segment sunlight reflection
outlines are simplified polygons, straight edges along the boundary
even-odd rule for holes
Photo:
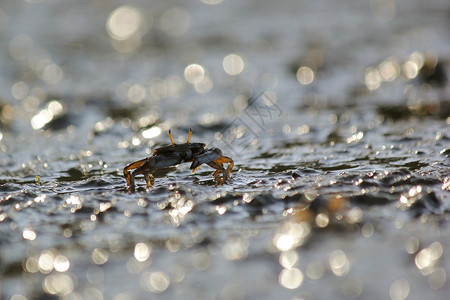
[[[366,238],[371,238],[374,233],[374,227],[371,223],[367,223],[363,225],[361,229],[361,234]]]
[[[294,267],[297,263],[299,259],[299,255],[298,255],[297,251],[293,250],[289,250],[289,251],[282,252],[280,255],[279,261],[280,265],[284,267],[285,268],[290,268]]]
[[[95,249],[94,249],[91,256],[92,260],[95,264],[100,265],[105,264],[108,260],[108,254],[106,250],[101,248],[97,248]]]
[[[23,267],[25,271],[29,272],[30,273],[37,273],[39,270],[39,265],[38,258],[34,256],[29,256],[26,260]]]
[[[359,141],[364,137],[364,133],[360,131],[360,132],[357,133],[346,139],[348,140],[346,140],[347,144],[349,144],[354,143]]]
[[[248,250],[249,244],[248,239],[242,238],[235,238],[227,241],[222,251],[225,258],[229,260],[240,260],[246,258],[248,254]]]
[[[143,273],[140,279],[140,283],[142,288],[145,290],[155,293],[161,293],[165,291],[169,286],[170,284],[170,280],[166,273],[159,271],[155,271],[157,272],[147,272]]]
[[[70,263],[68,259],[68,258],[63,255],[60,254],[56,256],[53,263],[54,263],[54,269],[59,272],[66,272],[70,267]]]
[[[37,66],[37,73],[40,78],[46,82],[50,84],[56,84],[62,80],[64,73],[61,67],[52,61],[48,59],[44,59],[39,62]]]
[[[430,274],[428,280],[430,287],[435,290],[438,289],[442,288],[446,283],[446,276],[447,278],[446,272],[443,268],[439,267]]]
[[[319,279],[324,275],[325,271],[325,265],[320,261],[313,261],[309,263],[306,269],[306,274],[308,278],[315,280]]]
[[[63,106],[60,102],[56,100],[52,100],[47,104],[47,108],[42,110],[31,119],[31,124],[34,130],[42,129],[42,128],[56,117],[62,114],[64,110]]]
[[[408,239],[405,245],[405,249],[409,254],[413,254],[417,252],[419,248],[420,244],[419,240],[415,237],[412,237]]]
[[[29,91],[29,87],[28,86],[25,82],[21,81],[17,81],[12,87],[12,91],[11,89],[12,96],[16,99],[21,100],[25,99],[28,95]]]
[[[281,271],[281,272],[279,276],[279,283],[284,287],[290,289],[295,289],[299,287],[302,283],[304,278],[304,276],[301,270],[297,268],[286,268]]]
[[[297,71],[296,75],[299,82],[304,85],[308,85],[312,83],[314,80],[314,72],[310,67],[306,66],[301,66]]]
[[[174,253],[180,250],[180,241],[176,238],[170,238],[166,240],[165,245],[168,251],[172,253]]]
[[[434,268],[443,253],[443,248],[441,243],[437,242],[433,242],[430,246],[419,251],[415,257],[415,263],[416,267],[420,270],[423,275],[430,275],[434,270]]]
[[[142,132],[142,136],[147,139],[151,139],[156,137],[160,135],[162,131],[160,127],[156,126],[154,126],[150,128],[145,130]]]
[[[333,273],[337,276],[341,276],[345,275],[349,272],[350,268],[350,263],[346,255],[343,251],[339,249],[332,252],[329,257],[329,264]]]
[[[322,213],[320,213],[316,216],[315,221],[316,225],[321,228],[328,226],[330,220],[328,214]]]
[[[111,38],[111,44],[117,51],[127,53],[136,50],[140,45],[145,29],[149,30],[151,26],[151,19],[144,19],[139,9],[130,5],[125,5],[115,9],[109,16],[106,25],[107,31]],[[147,26],[149,28],[143,28]]]
[[[55,295],[62,296],[66,295],[73,291],[74,287],[74,283],[72,279],[69,275],[65,274],[51,274],[45,278],[42,284],[43,288],[46,293]]]
[[[207,75],[200,81],[195,83],[195,90],[199,93],[203,94],[209,92],[213,87],[213,80]]]
[[[134,252],[134,257],[135,257],[137,261],[142,262],[146,261],[150,256],[151,252],[151,246],[145,243],[138,243],[135,245]]]
[[[124,40],[128,39],[135,34],[139,29],[141,25],[141,20],[142,18],[139,10],[132,6],[126,5],[117,8],[112,12],[108,18],[107,23],[107,31],[111,37],[117,40]]]
[[[379,71],[381,76],[384,81],[390,82],[394,80],[399,76],[400,72],[400,66],[396,60],[392,58],[388,58],[379,65]]]
[[[191,64],[185,68],[184,75],[186,79],[189,83],[194,84],[201,82],[204,79],[205,75],[205,70],[201,65],[197,64]]]
[[[40,272],[44,274],[48,274],[49,273],[53,270],[54,264],[54,260],[53,262],[54,256],[54,255],[51,250],[46,250],[42,252],[38,259],[38,267]]]
[[[136,83],[129,87],[127,93],[127,97],[131,103],[139,104],[140,103],[146,98],[146,89],[143,85]]]
[[[407,61],[402,65],[403,72],[408,79],[412,79],[416,77],[417,77],[418,73],[419,73],[419,69],[416,63],[412,61]]]
[[[378,70],[379,69],[372,68],[368,68],[365,73],[365,84],[368,89],[372,91],[377,89],[381,84],[382,77],[381,76]]]
[[[203,271],[208,269],[211,265],[211,258],[208,252],[201,250],[199,250],[199,251],[193,254],[191,262],[193,266],[196,270]]]
[[[233,76],[239,74],[243,71],[244,67],[244,62],[241,56],[240,56],[236,54],[228,54],[223,60],[223,67],[226,73]]]
[[[273,240],[273,244],[281,251],[287,251],[299,246],[303,244],[303,243],[310,233],[311,229],[309,224],[305,222],[295,223],[297,222],[286,222],[281,228],[278,233],[274,236]]]
[[[410,290],[409,282],[405,279],[399,279],[392,283],[391,288],[390,286],[389,294],[392,300],[403,300],[407,298],[409,294]]]
[[[79,206],[81,206],[83,202],[81,198],[77,195],[70,195],[69,197],[65,199],[65,203],[68,205]]]
[[[422,186],[418,185],[411,188],[408,192],[401,195],[397,203],[397,207],[402,210],[406,210],[413,206],[419,198],[417,196],[421,194],[422,192]]]
[[[23,233],[23,235],[22,233],[24,239],[27,240],[35,240],[37,235],[36,235],[35,231],[31,230],[33,229],[29,227],[25,227],[27,228],[24,228]]]
[[[356,298],[362,293],[363,289],[363,282],[361,278],[355,277],[354,278],[350,278],[346,279],[342,287],[343,294],[348,298],[352,299]]]

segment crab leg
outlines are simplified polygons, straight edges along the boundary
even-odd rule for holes
[[[125,167],[123,172],[126,179],[128,185],[130,189],[134,189],[134,180],[135,176],[140,174],[144,175],[147,185],[147,187],[151,187],[153,183],[153,176],[150,174],[157,169],[176,165],[182,162],[179,158],[175,157],[152,156],[141,160],[131,163]],[[131,169],[135,169],[131,174],[129,173]]]
[[[226,172],[227,172],[228,178],[230,177],[231,171],[234,165],[234,162],[230,157],[222,156],[221,157],[215,160],[215,162],[221,165],[224,163],[226,163],[228,164]]]
[[[147,162],[147,158],[128,164],[124,169],[123,172],[125,179],[126,177],[127,185],[130,187],[134,187],[134,171],[133,174],[130,174],[130,170],[138,168],[145,164]]]
[[[222,172],[223,176],[223,182],[225,182],[228,178],[226,171],[222,164],[218,163],[217,163],[214,161],[213,161],[206,164],[209,165],[209,166],[216,169],[216,171],[214,171],[213,175],[215,178],[215,179],[220,181],[219,173]]]

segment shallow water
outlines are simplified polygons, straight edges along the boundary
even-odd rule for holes
[[[251,1],[246,3],[211,1],[184,3],[176,1],[133,1],[126,5],[101,1],[30,1],[0,3],[0,163],[0,299],[147,299],[151,297],[197,299],[445,299],[450,292],[449,278],[450,144],[450,38],[450,5],[445,0],[421,1],[374,0],[369,2],[339,1],[289,2]],[[170,143],[167,131],[171,129],[177,142],[185,142],[189,128],[193,130],[192,140],[218,147],[235,162],[231,181],[217,185],[212,175],[214,170],[204,165],[193,175],[188,164],[157,170],[153,187],[146,189],[143,177],[136,177],[136,193],[128,192],[122,173],[123,166],[149,155],[156,147]]]

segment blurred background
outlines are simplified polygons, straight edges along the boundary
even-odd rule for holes
[[[448,275],[450,186],[449,167],[450,141],[450,4],[447,0],[287,1],[264,1],[198,0],[192,1],[5,0],[0,5],[0,299],[147,299],[151,297],[197,299],[444,299],[450,292]],[[154,187],[147,189],[139,176],[136,193],[128,193],[122,173],[123,166],[152,154],[153,149],[170,142],[167,132],[171,128],[176,142],[185,142],[189,128],[193,129],[192,141],[219,147],[235,161],[231,182],[218,186],[213,179],[212,169],[204,165],[192,176],[188,164],[156,171]]]

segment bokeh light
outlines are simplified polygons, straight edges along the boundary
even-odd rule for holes
[[[306,66],[301,66],[297,71],[296,75],[299,82],[304,85],[308,85],[312,83],[314,80],[315,76],[314,72],[310,67]]]
[[[44,274],[48,274],[49,273],[53,270],[54,264],[54,256],[53,252],[49,250],[46,250],[42,252],[38,259],[38,267],[40,272]]]
[[[142,262],[146,261],[150,256],[151,252],[151,246],[146,243],[138,243],[135,245],[134,252],[134,256],[137,261]]]
[[[144,18],[140,10],[134,6],[128,5],[124,5],[115,9],[109,16],[106,23],[106,28],[108,33],[111,38],[111,44],[117,51],[125,53],[133,52],[141,45],[142,39],[142,35],[151,28],[152,22],[151,17]]]
[[[444,269],[440,267],[432,271],[433,272],[429,275],[428,280],[430,287],[435,290],[439,289],[445,286],[447,278],[445,277],[447,277],[445,269]]]
[[[29,229],[28,227],[23,230],[23,238],[26,240],[35,240],[37,235],[36,235],[35,231],[30,228]]]
[[[143,131],[142,134],[143,137],[147,139],[151,139],[156,137],[160,135],[162,131],[160,127],[157,126],[153,126],[155,127],[152,127]]]
[[[239,74],[243,71],[244,67],[244,61],[241,56],[240,56],[236,54],[228,54],[223,60],[223,67],[226,73],[233,76]]]
[[[329,218],[328,214],[324,213],[320,213],[316,216],[315,221],[316,225],[321,228],[322,228],[326,227],[329,223]]]
[[[170,280],[167,274],[163,272],[159,271],[154,271],[156,272],[144,272],[141,277],[140,281],[141,287],[145,290],[155,293],[161,293],[165,291],[169,286],[170,284]]]
[[[407,298],[409,294],[410,290],[409,282],[405,279],[399,279],[392,283],[391,288],[390,286],[389,294],[391,298],[391,300],[403,300]]]
[[[205,75],[205,70],[201,65],[197,64],[191,64],[186,67],[184,73],[185,78],[189,83],[194,84],[201,82],[204,79]]]
[[[29,87],[28,86],[25,82],[21,81],[19,81],[14,84],[12,88],[12,96],[16,99],[21,100],[25,99],[28,95],[29,91]]]
[[[290,268],[286,269],[283,269],[280,274],[279,277],[279,283],[284,287],[290,289],[295,289],[299,287],[303,282],[304,278],[304,276],[301,270],[297,268]]]
[[[115,9],[109,16],[107,22],[106,26],[108,33],[113,39],[120,40],[124,40],[128,39],[137,33],[140,28],[142,20],[142,17],[139,10],[132,6],[128,5],[124,5]]]
[[[309,224],[305,222],[287,222],[281,227],[278,233],[276,233],[273,239],[273,245],[281,251],[287,251],[299,246],[301,246],[310,233],[311,229]]]
[[[350,268],[350,263],[346,255],[343,251],[339,249],[332,252],[329,257],[329,264],[332,271],[336,276],[341,276],[345,275],[349,272]]]
[[[314,260],[316,261],[312,261],[307,265],[306,272],[306,276],[311,279],[313,280],[317,280],[321,278],[324,274],[326,269],[324,263],[320,262],[322,261]]]
[[[104,264],[108,261],[109,255],[108,257],[108,253],[105,249],[99,248],[97,248],[93,250],[92,255],[91,257],[93,262],[98,265],[100,265]]]
[[[285,268],[290,268],[294,267],[297,263],[299,259],[299,255],[298,255],[297,251],[293,250],[289,250],[289,251],[282,252],[280,255],[279,261],[281,266],[282,266]]]
[[[57,64],[49,59],[44,59],[39,62],[37,66],[37,73],[40,78],[46,82],[50,84],[56,84],[60,82],[62,80],[64,73],[61,67]]]
[[[379,72],[383,80],[387,82],[390,82],[396,79],[399,75],[401,70],[400,66],[397,61],[393,58],[389,58],[380,63],[379,68]]]
[[[224,257],[229,260],[240,260],[246,258],[248,254],[248,248],[249,244],[247,239],[230,239],[225,245],[222,250],[223,252]]]
[[[357,277],[352,277],[354,278],[350,278],[346,279],[342,286],[342,291],[345,296],[350,299],[352,299],[356,298],[361,295],[364,286],[363,283],[362,279]]]
[[[70,267],[70,263],[67,257],[63,255],[60,254],[56,256],[53,263],[54,263],[54,269],[59,272],[66,272]]]
[[[378,69],[373,68],[369,68],[366,70],[365,77],[365,84],[368,89],[372,91],[378,89],[381,84],[382,77],[381,76]]]
[[[47,276],[44,280],[42,284],[43,288],[46,293],[54,295],[63,296],[68,294],[73,291],[74,287],[74,283],[72,279],[69,275],[65,274],[52,274]]]
[[[48,103],[47,108],[41,110],[39,113],[32,117],[31,122],[33,129],[37,130],[42,128],[56,117],[62,114],[64,110],[63,106],[60,102],[56,100],[53,100]]]
[[[137,83],[132,85],[128,88],[127,95],[127,97],[131,103],[139,104],[140,103],[146,98],[146,88],[142,85]]]

